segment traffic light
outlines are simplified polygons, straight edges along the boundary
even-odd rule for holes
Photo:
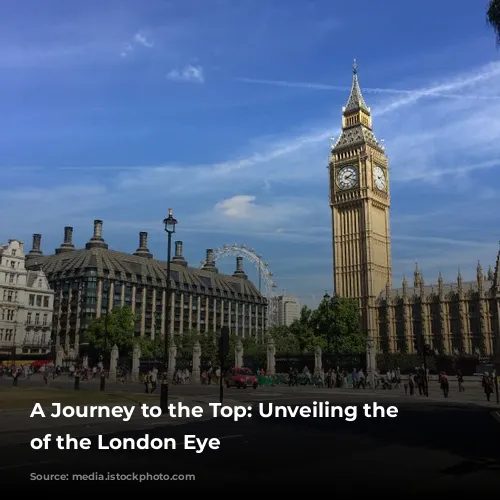
[[[229,328],[227,327],[222,327],[221,332],[219,348],[219,358],[222,362],[225,359],[229,352]]]

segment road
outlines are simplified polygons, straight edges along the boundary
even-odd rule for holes
[[[0,458],[0,479],[7,483],[29,481],[30,474],[103,473],[195,474],[196,481],[182,481],[182,488],[211,486],[230,483],[253,486],[255,495],[266,492],[257,488],[257,484],[283,485],[296,484],[329,485],[336,492],[360,493],[365,491],[390,493],[393,488],[414,493],[462,493],[468,489],[478,493],[497,491],[500,486],[500,424],[492,415],[492,409],[475,406],[397,397],[378,402],[385,405],[397,404],[399,412],[398,418],[372,419],[359,417],[354,423],[335,418],[310,418],[264,419],[256,415],[235,423],[224,418],[175,426],[164,426],[105,436],[140,438],[147,432],[152,437],[174,437],[179,445],[177,450],[157,451],[61,451],[57,450],[33,451],[26,443],[2,446]],[[277,405],[311,405],[313,400],[327,400],[334,405],[360,405],[378,396],[341,394],[329,395],[315,394],[295,395],[292,400],[282,396],[274,396]],[[220,438],[221,448],[200,454],[182,449],[183,436],[187,434],[193,434],[200,438]],[[245,404],[256,404],[259,400],[272,401],[273,396],[240,391]]]

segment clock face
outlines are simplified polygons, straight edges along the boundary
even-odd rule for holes
[[[381,190],[381,191],[385,190],[386,186],[386,179],[385,174],[382,168],[378,166],[376,166],[373,171],[374,175],[374,183],[377,189]]]
[[[358,179],[358,174],[357,169],[353,166],[347,166],[339,170],[337,178],[337,182],[339,187],[344,190],[351,189],[357,185]]]

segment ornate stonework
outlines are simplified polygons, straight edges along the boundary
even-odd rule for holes
[[[371,113],[362,96],[355,64],[351,93],[343,111],[341,135],[331,148],[329,167],[334,259],[334,291],[340,296],[354,298],[359,301],[362,327],[374,341],[378,351],[414,353],[426,344],[443,354],[463,354],[489,356],[494,353],[496,333],[499,329],[500,303],[499,274],[500,260],[498,256],[495,271],[490,268],[486,276],[478,263],[476,281],[464,283],[459,272],[456,283],[444,284],[440,275],[435,286],[425,285],[421,270],[415,268],[413,288],[404,279],[400,288],[392,289],[391,249],[389,216],[390,206],[390,192],[388,160],[383,146],[373,134]]]

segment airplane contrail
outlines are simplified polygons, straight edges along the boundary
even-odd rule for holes
[[[305,82],[294,82],[282,80],[274,80],[258,79],[242,77],[238,77],[233,80],[244,84],[245,83],[290,88],[300,88],[314,90],[337,91],[348,92],[352,87]],[[427,90],[424,95],[447,98],[458,99],[500,100],[500,96],[488,96],[472,94],[457,94],[438,92]],[[391,94],[410,95],[420,91],[414,89],[410,90],[390,88],[383,88],[363,87],[362,90],[365,93],[380,94]]]

